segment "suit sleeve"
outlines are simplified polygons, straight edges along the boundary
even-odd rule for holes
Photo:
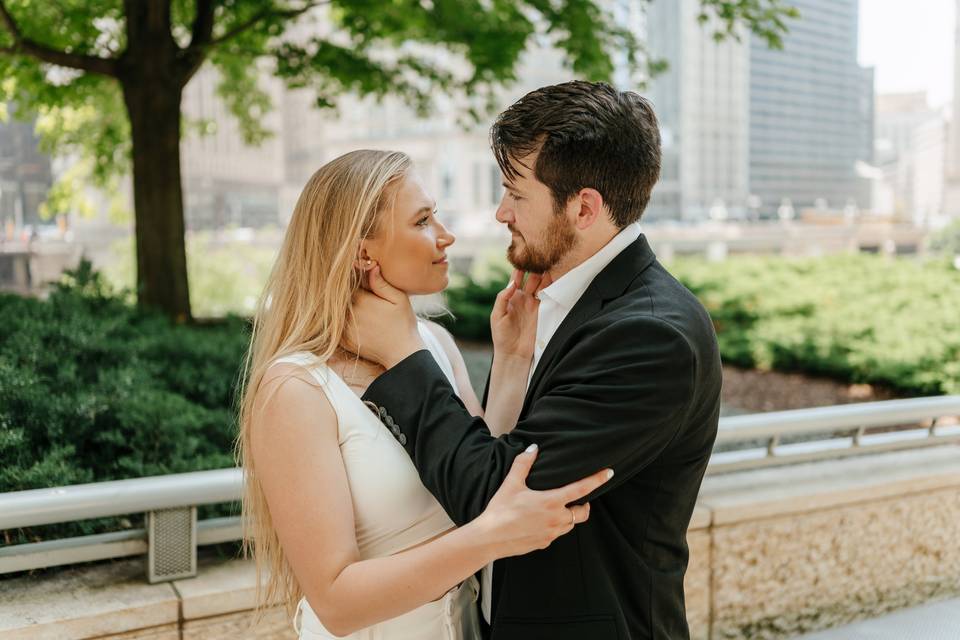
[[[537,491],[559,487],[608,467],[615,469],[615,477],[586,499],[591,499],[618,485],[652,462],[676,435],[690,407],[696,363],[688,341],[673,327],[657,318],[623,319],[583,338],[552,366],[543,392],[511,432],[494,439],[481,418],[471,417],[428,351],[418,351],[376,379],[362,398],[383,408],[395,424],[426,488],[433,494],[459,526],[480,515],[505,478],[515,457],[533,442],[541,449],[526,484]]]

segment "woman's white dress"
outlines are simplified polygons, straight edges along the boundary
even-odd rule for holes
[[[275,363],[286,362],[303,366],[324,390],[338,418],[339,444],[349,483],[354,510],[357,542],[362,559],[389,556],[418,545],[454,527],[453,523],[436,500],[422,484],[411,460],[401,445],[376,416],[335,372],[313,354],[302,352],[276,359]],[[326,630],[304,597],[300,602],[293,622],[301,640],[315,640],[344,637],[355,640],[480,640],[476,602],[479,588],[473,576],[438,600],[424,605],[408,613],[345,636],[336,636]],[[421,321],[419,327],[424,342],[457,392],[452,366],[442,347]]]

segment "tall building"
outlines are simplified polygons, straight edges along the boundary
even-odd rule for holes
[[[953,117],[949,135],[948,158],[947,165],[950,181],[960,181],[960,116],[960,79],[960,0],[956,0],[954,56],[953,99]]]
[[[947,146],[946,171],[943,199],[943,212],[948,218],[960,219],[960,0],[956,0],[955,37],[954,66],[954,79],[952,113],[952,117],[949,127],[949,134]]]
[[[653,0],[648,9],[646,33],[648,50],[653,58],[667,60],[668,70],[653,79],[645,93],[653,103],[660,123],[662,139],[662,158],[661,179],[654,191],[645,216],[646,220],[738,217],[745,213],[748,198],[749,82],[749,47],[732,39],[719,43],[714,40],[711,25],[701,26],[697,19],[701,5],[699,0]]]
[[[829,207],[838,209],[852,203],[860,207],[869,206],[869,183],[860,175],[873,158],[873,73],[858,65],[858,0],[791,0],[803,17],[789,22],[783,50],[771,50],[763,39],[742,33],[742,44],[730,38],[720,44],[713,41],[714,25],[700,23],[701,3],[697,0],[654,0],[648,9],[648,47],[653,57],[666,59],[670,70],[654,79],[648,91],[662,123],[664,171],[651,203],[650,218],[696,219],[773,215],[786,200],[798,211],[825,201]]]
[[[858,173],[858,163],[872,163],[872,121],[873,85],[872,72],[858,65],[858,0],[792,0],[802,17],[789,22],[789,33],[783,38],[783,50],[772,50],[759,37],[750,38],[750,192],[759,198],[761,212],[772,214],[786,198],[798,211],[824,199],[830,208],[840,209],[852,202],[862,208],[869,206],[869,183]]]
[[[185,221],[188,229],[221,228],[225,226],[256,227],[281,224],[280,207],[281,194],[285,179],[284,137],[284,94],[282,82],[267,73],[260,74],[260,83],[271,99],[274,108],[261,116],[263,126],[273,134],[259,146],[245,145],[238,124],[216,92],[219,75],[212,65],[206,65],[190,81],[183,93],[182,110],[186,120],[209,128],[205,135],[190,132],[184,135],[181,144],[181,164]]]
[[[946,151],[946,123],[941,110],[930,108],[925,92],[879,94],[876,99],[875,162],[883,174],[882,187],[886,193],[874,205],[878,212],[892,214],[901,219],[920,223],[940,214],[943,199]]]
[[[34,122],[17,122],[11,118],[9,122],[0,122],[0,237],[8,223],[16,227],[27,225],[34,225],[40,222],[39,206],[46,198],[52,183],[51,163],[49,157],[38,150],[38,140],[34,134]],[[14,111],[15,107],[9,104],[8,111]]]

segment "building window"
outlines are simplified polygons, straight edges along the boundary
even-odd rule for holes
[[[495,163],[490,165],[490,205],[497,205],[500,203],[503,193],[502,178],[499,166]]]
[[[443,200],[448,200],[453,198],[453,190],[454,180],[453,169],[448,166],[444,166],[442,173],[441,183],[441,191]]]

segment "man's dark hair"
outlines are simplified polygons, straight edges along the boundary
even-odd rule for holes
[[[539,150],[532,174],[552,191],[555,211],[561,211],[571,197],[584,188],[595,188],[603,197],[614,223],[620,228],[640,219],[659,176],[661,159],[658,123],[650,101],[633,92],[617,90],[606,83],[574,81],[533,90],[500,114],[491,129],[491,145],[502,172],[511,181],[520,175],[514,164],[516,160]]]

